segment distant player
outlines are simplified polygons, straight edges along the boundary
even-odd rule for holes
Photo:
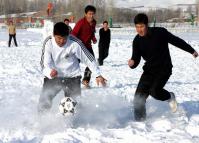
[[[64,23],[69,27],[69,33],[73,32],[72,31],[72,29],[70,25],[68,24],[70,23],[69,19],[65,18],[67,19],[64,19]]]
[[[9,36],[8,48],[9,47],[11,46],[12,37],[14,40],[15,45],[17,48],[18,45],[16,39],[16,27],[13,22],[14,21],[10,21],[8,28]]]
[[[103,63],[104,59],[108,57],[110,43],[111,37],[111,32],[108,26],[108,21],[104,21],[103,23],[103,27],[99,30],[99,37],[100,35],[99,43],[98,48],[99,46],[99,55],[98,62],[100,66],[104,64]]]

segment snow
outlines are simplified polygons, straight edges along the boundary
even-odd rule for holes
[[[131,57],[132,47],[132,41],[136,33],[133,28],[122,28],[113,30],[109,57],[105,60],[104,64],[101,68],[103,74],[108,81],[108,88],[97,87],[94,76],[91,82],[92,89],[82,89],[82,96],[75,99],[78,101],[77,112],[74,117],[65,117],[59,114],[58,107],[60,101],[63,97],[63,92],[60,92],[54,100],[52,110],[49,114],[41,116],[37,115],[37,106],[40,92],[42,87],[43,79],[40,69],[40,57],[43,38],[42,29],[17,30],[17,40],[20,46],[8,48],[7,43],[8,36],[5,29],[0,31],[0,143],[8,142],[11,143],[72,143],[127,143],[131,142],[138,143],[178,143],[179,141],[183,143],[199,143],[199,83],[198,79],[199,75],[199,60],[194,58],[189,54],[177,48],[170,45],[170,50],[174,66],[172,75],[165,88],[175,93],[179,106],[177,113],[171,113],[168,103],[155,100],[150,97],[147,101],[147,120],[144,122],[135,122],[133,118],[133,106],[132,102],[134,93],[142,71],[143,60],[137,69],[131,70],[127,65],[127,60]],[[170,30],[191,44],[195,49],[199,51],[199,42],[198,38],[199,34],[196,32],[185,32],[171,28]],[[98,56],[97,45],[94,45],[94,50],[97,58]],[[83,72],[85,67],[83,64],[81,67]]]

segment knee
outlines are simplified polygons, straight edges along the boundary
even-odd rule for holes
[[[153,97],[157,97],[159,93],[159,91],[157,89],[153,88],[151,89],[150,90],[150,95]]]

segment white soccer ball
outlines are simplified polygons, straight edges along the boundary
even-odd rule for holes
[[[77,103],[77,102],[70,97],[64,97],[61,101],[59,105],[59,109],[60,113],[64,115],[65,116],[69,115],[73,115],[75,112],[75,107]]]

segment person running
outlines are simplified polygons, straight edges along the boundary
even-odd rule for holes
[[[146,61],[143,67],[144,72],[142,74],[135,93],[134,100],[134,117],[136,121],[142,121],[146,119],[146,109],[145,105],[147,97],[150,95],[156,99],[162,101],[168,101],[171,108],[172,112],[176,112],[177,108],[177,102],[174,93],[167,91],[164,87],[172,73],[172,63],[169,49],[168,45],[169,43],[193,55],[194,58],[198,57],[198,53],[188,44],[183,40],[167,31],[165,28],[157,27],[152,27],[154,28],[148,26],[148,18],[146,14],[141,13],[135,16],[134,21],[135,27],[138,34],[136,36],[133,41],[133,51],[131,59],[129,59],[128,63],[129,67],[133,69],[137,67],[140,62],[141,57]]]
[[[96,12],[96,8],[94,6],[90,5],[89,5],[85,7],[85,16],[77,22],[71,33],[73,35],[82,41],[85,46],[90,53],[94,56],[94,53],[92,48],[91,41],[95,44],[96,42],[97,44],[97,38],[96,40],[95,34],[96,20],[94,18]],[[91,71],[87,66],[84,73],[83,81],[82,79],[82,84],[85,85],[86,88],[89,88],[89,84],[91,77]]]
[[[18,45],[16,39],[16,27],[13,22],[14,21],[10,21],[8,28],[9,36],[8,47],[12,46],[11,45],[12,37],[14,40],[15,46],[18,47]]]
[[[99,46],[98,44],[99,50],[99,54],[98,63],[100,66],[104,64],[103,63],[104,59],[108,57],[109,49],[110,42],[111,38],[111,32],[108,26],[108,22],[106,21],[103,22],[103,26],[99,31],[99,38],[100,36],[99,42]]]
[[[69,27],[69,33],[73,32],[72,31],[72,29],[70,25],[68,24],[70,23],[69,19],[65,18],[67,19],[64,19],[64,23]]]
[[[73,36],[69,34],[69,29],[67,25],[62,22],[59,22],[54,25],[53,35],[46,38],[43,45],[41,60],[40,64],[41,64],[43,75],[45,76],[42,91],[39,100],[38,109],[39,113],[45,112],[49,110],[52,105],[52,101],[59,91],[63,90],[66,97],[70,96],[72,97],[81,96],[81,84],[80,80],[81,78],[80,69],[80,65],[79,60],[87,65],[92,71],[96,73],[96,79],[97,85],[101,84],[106,86],[106,80],[102,76],[99,68],[94,57],[86,48],[80,40]]]

